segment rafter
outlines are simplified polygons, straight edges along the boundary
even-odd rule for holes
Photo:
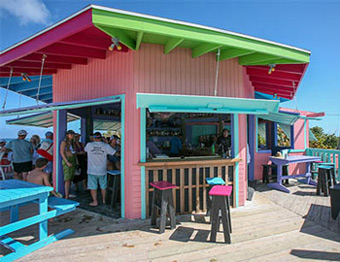
[[[220,61],[230,59],[237,57],[243,56],[245,55],[249,55],[254,53],[254,51],[242,49],[232,48],[233,49],[228,49],[221,52],[220,57]]]
[[[136,45],[135,50],[139,50],[141,43],[143,38],[144,32],[138,32],[137,35],[136,41]]]
[[[74,57],[55,55],[48,55],[45,60],[46,62],[57,63],[67,63],[74,64],[87,65],[87,58]],[[41,62],[42,56],[43,55],[35,53],[21,58],[20,61],[37,61]]]
[[[239,60],[239,64],[242,65],[256,64],[257,63],[271,61],[276,59],[280,59],[280,57],[259,53],[255,53],[250,55],[240,57]]]
[[[169,53],[173,50],[184,41],[184,39],[180,39],[174,38],[172,39],[165,44],[164,49],[164,54],[168,54]]]
[[[49,55],[50,54],[65,56],[80,57],[88,58],[105,59],[106,57],[106,52],[103,50],[96,49],[92,48],[84,47],[73,45],[68,44],[56,43],[38,51],[37,53],[45,54]]]
[[[31,68],[36,68],[40,69],[42,64],[41,62],[26,61],[22,61],[18,60],[7,65],[7,66],[12,67]],[[53,63],[45,62],[44,65],[44,69],[71,69],[72,67],[72,65],[71,64]]]
[[[286,80],[274,79],[270,79],[262,77],[256,76],[250,76],[250,81],[254,83],[255,82],[259,83],[263,83],[277,85],[281,86],[294,87],[293,82],[293,81]]]
[[[96,25],[96,27],[112,37],[114,37],[118,38],[120,42],[132,50],[136,50],[136,41],[129,36],[123,31],[122,30],[110,27]]]
[[[268,71],[269,69],[266,70],[253,68],[247,68],[247,74],[251,76],[257,76],[264,77],[270,79],[274,79],[291,80],[296,82],[300,81],[302,75],[294,74],[283,72],[274,71],[270,74],[268,74]]]
[[[192,54],[192,58],[196,58],[212,51],[217,49],[221,47],[223,45],[209,44],[203,44],[198,46],[194,48],[193,47]]]

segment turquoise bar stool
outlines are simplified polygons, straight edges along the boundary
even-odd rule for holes
[[[336,184],[334,170],[333,172],[333,167],[329,165],[318,165],[318,176],[317,189],[316,194],[319,195],[320,195],[320,189],[324,194],[324,196],[328,196],[329,194],[329,187],[331,187],[332,183],[332,178],[334,186]]]
[[[225,185],[225,181],[222,178],[218,177],[207,177],[206,179],[206,183],[209,184],[209,188],[207,193],[209,193],[212,187],[216,185]],[[208,216],[210,214],[211,204],[212,197],[209,196],[207,199],[207,209],[206,216]]]

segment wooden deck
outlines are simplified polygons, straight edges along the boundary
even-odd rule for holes
[[[50,224],[50,232],[56,232],[68,228],[75,230],[74,234],[35,252],[21,259],[20,261],[152,261],[210,261],[309,261],[313,260],[326,261],[340,261],[340,243],[339,219],[331,222],[329,212],[329,198],[313,196],[314,189],[304,185],[289,187],[294,193],[288,194],[271,190],[267,190],[265,185],[261,185],[252,202],[248,202],[246,206],[232,211],[232,221],[233,229],[231,245],[207,242],[210,231],[210,225],[205,220],[205,216],[184,216],[178,217],[178,227],[174,230],[166,230],[165,234],[159,235],[157,231],[149,226],[149,220],[141,221],[116,220],[79,209],[73,213],[65,215]],[[14,234],[14,238],[20,237],[23,243],[34,241],[36,227],[31,227],[27,230]],[[217,240],[222,241],[223,237],[220,232]],[[1,221],[4,222],[8,219],[6,214]]]

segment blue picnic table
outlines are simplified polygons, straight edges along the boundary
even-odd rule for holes
[[[76,209],[79,204],[77,202],[55,197],[49,197],[49,193],[54,189],[52,187],[44,186],[18,180],[8,180],[4,181],[0,181],[0,212],[10,210],[10,222],[0,227],[0,244],[13,251],[7,255],[0,258],[0,261],[12,261],[28,254],[36,250],[56,241],[73,233],[75,231],[68,229],[54,235],[48,236],[48,219],[58,216]],[[25,245],[9,237],[8,234],[35,224],[39,224],[39,240],[30,245]],[[19,206],[35,203],[39,205],[39,214],[20,220],[19,219]],[[54,210],[48,211],[48,207],[52,208]]]
[[[290,193],[290,190],[282,184],[282,181],[287,179],[294,178],[305,178],[304,182],[308,184],[315,185],[316,185],[316,183],[311,177],[311,163],[315,162],[316,161],[320,161],[320,157],[308,156],[288,156],[284,158],[280,157],[269,157],[269,158],[272,162],[273,163],[277,165],[277,182],[268,184],[269,187],[275,189],[285,192]],[[282,167],[285,165],[293,164],[291,163],[306,163],[306,172],[305,174],[301,174],[282,176]]]

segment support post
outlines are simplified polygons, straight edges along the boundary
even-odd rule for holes
[[[233,114],[232,119],[232,125],[233,135],[232,139],[233,143],[233,157],[235,158],[239,158],[239,114]],[[239,162],[236,162],[235,165],[235,173],[234,177],[235,181],[234,181],[235,201],[235,207],[238,207],[239,205]]]
[[[55,147],[54,156],[54,163],[53,181],[55,190],[60,193],[64,195],[65,191],[64,190],[64,182],[63,173],[62,162],[62,158],[60,154],[60,145],[63,140],[64,139],[66,134],[67,120],[67,113],[65,109],[61,110],[56,110],[55,115],[56,120],[56,124],[54,130],[54,143]]]

